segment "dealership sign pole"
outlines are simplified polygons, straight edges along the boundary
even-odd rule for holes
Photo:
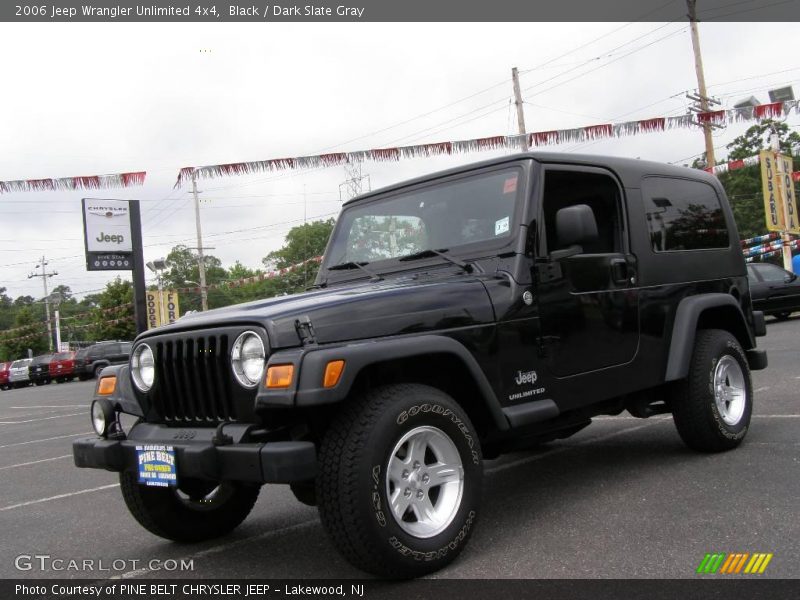
[[[147,319],[140,208],[137,200],[121,200],[85,198],[82,200],[86,257],[86,267],[88,271],[127,270],[132,271],[134,298],[134,308],[137,333],[147,330]]]

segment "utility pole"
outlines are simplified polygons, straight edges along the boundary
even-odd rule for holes
[[[524,110],[519,81],[519,75],[517,67],[513,67],[512,70],[513,92],[514,92],[518,126],[518,131],[521,137],[520,144],[522,151],[527,151],[529,147],[524,117]]]
[[[199,200],[197,186],[197,174],[195,170],[192,176],[192,189],[195,205],[195,212],[197,236],[197,245],[201,298],[201,307],[202,311],[208,311],[206,279],[206,275],[203,250]]]
[[[40,264],[35,265],[37,269],[41,267],[41,273],[30,273],[28,276],[29,279],[36,277],[42,277],[44,293],[44,299],[46,310],[46,320],[48,335],[49,352],[53,352],[53,340],[51,320],[48,294],[47,279],[58,274],[57,272],[47,273],[46,267],[49,263],[46,261],[45,256],[42,256]]]
[[[698,87],[701,111],[705,112],[709,112],[709,99],[707,93],[704,75],[697,24],[696,11],[696,0],[686,0],[690,24],[692,44],[694,53],[696,74],[698,82]],[[704,132],[706,151],[706,157],[707,167],[713,168],[715,164],[715,160],[712,133],[712,125],[707,122],[702,124]]]

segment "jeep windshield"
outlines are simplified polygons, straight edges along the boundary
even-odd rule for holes
[[[410,265],[413,258],[430,257],[453,261],[440,255],[446,249],[448,255],[463,255],[489,248],[494,249],[509,244],[515,219],[521,170],[517,166],[481,174],[437,182],[406,191],[394,191],[347,206],[340,215],[325,257],[323,271],[343,270],[339,265],[369,265],[369,270],[375,272],[383,268]]]

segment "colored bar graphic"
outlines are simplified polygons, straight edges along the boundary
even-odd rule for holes
[[[703,560],[700,564],[696,572],[701,573],[712,574],[717,572],[726,556],[726,553],[716,553],[712,554],[706,554]]]
[[[696,572],[700,574],[741,574],[744,567],[743,574],[763,574],[774,555],[770,553],[706,553],[700,564],[697,568]]]
[[[740,573],[745,564],[746,561],[749,556],[749,553],[744,553],[736,566],[735,572],[736,574]]]

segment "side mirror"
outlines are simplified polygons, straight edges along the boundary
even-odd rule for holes
[[[582,244],[596,240],[598,236],[597,223],[592,209],[588,205],[580,204],[560,209],[556,214],[556,236],[559,249],[551,254],[553,259],[563,258],[582,253]]]
[[[798,275],[794,273],[788,273],[784,280],[786,284],[787,283],[791,283],[795,281],[797,279]]]

